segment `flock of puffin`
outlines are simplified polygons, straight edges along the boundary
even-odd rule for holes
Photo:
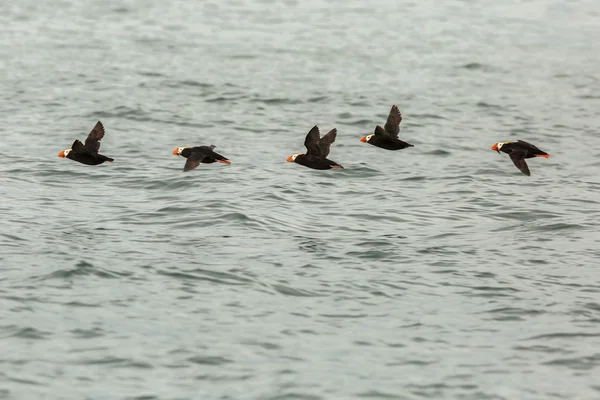
[[[287,157],[287,161],[296,163],[313,169],[324,170],[344,167],[326,157],[329,155],[331,145],[336,139],[337,129],[333,129],[321,137],[318,126],[314,126],[307,134],[304,144],[307,150],[305,154],[294,154]],[[98,121],[86,139],[84,145],[80,140],[75,140],[70,149],[59,152],[58,157],[67,158],[88,165],[98,165],[107,161],[112,163],[112,158],[99,154],[100,142],[105,135],[105,131],[102,123]],[[399,125],[402,120],[402,116],[397,106],[393,104],[384,127],[377,125],[373,134],[361,137],[359,141],[387,150],[399,150],[414,146],[399,139]],[[522,140],[515,142],[497,142],[490,149],[508,154],[515,165],[523,174],[530,176],[530,172],[525,159],[536,157],[549,158],[548,154],[535,146]],[[231,164],[228,159],[214,151],[215,145],[210,146],[180,147],[173,150],[174,155],[186,158],[183,171],[188,171],[196,168],[202,163],[207,164],[217,162]]]

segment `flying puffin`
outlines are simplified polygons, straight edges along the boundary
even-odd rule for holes
[[[373,134],[361,137],[360,141],[364,143],[368,143],[377,147],[389,150],[398,150],[410,147],[414,147],[413,145],[398,139],[400,121],[402,121],[402,116],[397,106],[393,104],[383,129],[379,124],[376,127]]]
[[[509,155],[516,167],[525,175],[530,176],[530,172],[525,159],[529,158],[538,157],[548,158],[549,156],[547,153],[541,150],[536,146],[521,140],[516,141],[518,142],[499,142],[494,144],[491,149],[499,153],[501,151]]]
[[[324,170],[335,168],[342,168],[344,167],[333,161],[326,158],[330,151],[331,144],[335,141],[337,133],[337,129],[335,128],[330,131],[321,138],[318,126],[315,125],[307,134],[304,144],[307,149],[306,154],[294,154],[287,157],[286,162],[294,162],[313,169]]]
[[[105,156],[98,153],[100,146],[100,140],[105,136],[105,131],[102,122],[98,121],[86,139],[84,145],[78,140],[74,141],[70,149],[64,150],[58,153],[58,156],[62,158],[66,158],[88,165],[98,165],[103,163],[106,161],[111,162],[115,161],[113,159]]]
[[[217,147],[211,144],[210,146],[182,147],[177,148],[172,151],[173,155],[185,157],[187,159],[183,169],[183,171],[188,171],[197,168],[202,162],[207,164],[217,162],[226,164],[230,164],[230,160],[212,150]]]

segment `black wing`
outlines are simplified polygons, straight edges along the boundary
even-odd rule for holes
[[[318,126],[315,125],[308,133],[305,139],[304,145],[307,149],[306,155],[310,156],[321,157],[322,151],[319,144],[320,140],[320,132]]]
[[[377,125],[374,131],[374,135],[380,137],[389,137],[390,135],[379,125]]]
[[[88,152],[86,147],[85,147],[81,141],[77,140],[75,140],[72,145],[70,149],[74,152],[83,152],[87,153]]]
[[[321,157],[325,158],[326,157],[327,157],[330,151],[330,147],[332,143],[336,140],[337,130],[338,129],[334,128],[321,138],[319,142],[320,147],[321,151]]]
[[[397,106],[393,105],[391,109],[384,127],[386,132],[393,137],[397,137],[399,133],[399,125],[402,120],[401,114]]]
[[[193,159],[190,157],[188,158],[187,158],[183,171],[188,171],[197,168],[200,164],[200,160],[198,159]]]
[[[524,174],[528,176],[530,176],[530,172],[527,164],[525,160],[525,157],[527,153],[526,151],[522,151],[518,150],[519,151],[512,151],[509,155],[515,166]]]
[[[209,146],[199,146],[191,149],[191,153],[187,158],[184,167],[183,171],[188,171],[197,168],[201,162],[212,150]]]
[[[85,146],[90,152],[94,153],[98,153],[100,146],[100,140],[104,137],[105,131],[102,123],[99,120],[87,137],[85,142]]]

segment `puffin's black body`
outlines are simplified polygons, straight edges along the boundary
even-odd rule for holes
[[[212,145],[208,146],[186,147],[173,150],[173,155],[179,155],[184,157],[187,159],[183,169],[183,171],[188,171],[197,168],[202,163],[208,164],[216,162],[222,162],[220,163],[230,164],[230,160],[212,150],[217,146]]]
[[[299,164],[313,169],[322,170],[326,170],[334,168],[342,168],[344,167],[331,160],[325,158],[321,158],[308,155],[304,154],[300,154],[295,158],[294,162]]]
[[[342,168],[344,167],[335,162],[326,158],[330,151],[330,146],[335,141],[337,133],[337,128],[333,129],[321,138],[319,128],[315,125],[306,136],[304,144],[307,149],[306,154],[296,154],[288,157],[286,161],[290,162],[294,162],[312,169],[322,170],[326,170],[334,168]]]
[[[492,146],[492,150],[499,152],[501,151],[509,155],[515,166],[525,175],[530,176],[531,174],[525,159],[539,157],[548,158],[549,155],[534,145],[519,139],[517,142],[498,142]]]
[[[402,117],[400,112],[396,105],[393,105],[388,116],[386,123],[383,128],[379,125],[377,125],[372,135],[364,136],[359,140],[387,150],[398,150],[410,147],[414,147],[413,145],[398,139],[400,121],[402,121]]]
[[[110,162],[114,161],[113,159],[98,153],[100,146],[100,140],[105,136],[105,131],[102,123],[99,120],[86,139],[85,144],[82,144],[79,140],[75,140],[72,145],[71,149],[62,151],[59,153],[59,157],[64,157],[88,165],[98,165],[103,163],[106,161]]]

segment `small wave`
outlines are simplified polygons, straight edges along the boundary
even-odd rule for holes
[[[268,105],[282,105],[286,104],[293,105],[301,104],[303,102],[300,100],[288,98],[257,98],[253,101],[261,102]]]
[[[489,72],[494,71],[493,67],[487,64],[476,62],[472,62],[460,66],[459,68],[463,69],[472,70],[482,71]]]
[[[121,368],[144,369],[151,369],[155,368],[149,363],[128,358],[124,358],[111,356],[106,357],[86,359],[77,361],[74,362],[80,365],[98,365],[109,366],[113,368]]]
[[[164,83],[165,86],[174,88],[178,88],[184,86],[192,87],[197,88],[210,88],[214,87],[214,85],[209,83],[196,81],[194,80],[181,80],[179,81],[168,81]]]
[[[320,297],[321,295],[310,291],[280,284],[274,284],[270,286],[276,291],[281,294],[288,296],[299,297]]]
[[[204,365],[222,365],[234,362],[229,359],[223,357],[215,356],[208,356],[202,355],[204,356],[193,356],[186,359],[189,363]]]
[[[132,275],[130,273],[111,271],[107,269],[99,268],[83,260],[77,263],[73,269],[63,269],[55,271],[41,278],[42,280],[61,279],[69,279],[74,277],[91,275],[108,279],[117,279]]]
[[[141,71],[137,73],[140,74],[138,75],[149,77],[165,77],[167,76],[163,74],[158,72],[148,71]]]
[[[437,156],[448,156],[452,155],[452,153],[448,151],[440,149],[438,149],[425,153],[426,154]]]
[[[425,120],[429,119],[440,120],[447,120],[449,119],[445,117],[437,114],[423,113],[425,114],[412,114],[411,116],[411,120]],[[412,124],[415,126],[422,126],[424,125],[416,124]]]
[[[368,126],[373,125],[372,128],[373,129],[375,128],[376,122],[375,124],[372,120],[360,119],[358,120],[350,121],[346,121],[340,122],[341,125],[356,126]]]
[[[104,336],[106,334],[105,333],[102,329],[98,328],[86,329],[81,329],[77,328],[79,329],[74,329],[69,332],[76,338],[83,339],[90,339]]]
[[[567,354],[571,352],[561,347],[554,347],[542,345],[533,345],[531,346],[514,346],[513,349],[519,351],[519,352],[524,351],[529,351],[533,352],[546,353],[550,354],[555,353]]]
[[[577,338],[596,337],[600,337],[600,333],[575,332],[561,332],[555,333],[538,335],[532,336],[524,340],[538,340],[559,339],[573,339]]]
[[[46,339],[52,335],[48,332],[44,332],[39,330],[32,327],[19,328],[16,326],[12,325],[14,331],[6,336],[4,337],[11,337],[29,339],[34,339],[39,340]]]
[[[226,272],[208,270],[197,268],[197,269],[185,271],[170,271],[158,270],[157,272],[162,275],[182,280],[202,280],[220,284],[231,285],[245,285],[254,281],[253,280],[230,273]]]
[[[406,399],[405,395],[399,395],[378,390],[369,390],[371,391],[362,392],[355,395],[360,398],[373,399],[395,399],[404,400]]]
[[[379,260],[390,261],[394,260],[394,258],[400,256],[396,252],[376,250],[367,250],[362,252],[358,251],[351,251],[346,253],[347,256],[370,260]]]
[[[543,231],[548,232],[568,230],[580,230],[586,227],[580,224],[560,223],[544,225],[536,225],[528,227],[528,229],[536,231]]]
[[[358,313],[356,314],[318,314],[320,317],[338,319],[347,319],[345,318],[352,319],[359,319],[367,317],[369,315],[362,313]]]
[[[570,368],[576,370],[590,370],[600,366],[600,354],[596,354],[592,356],[586,356],[570,358],[559,358],[548,361],[541,363],[544,365],[558,366],[562,366]]]
[[[329,99],[327,96],[316,96],[318,97],[313,97],[308,99],[307,102],[314,103],[318,103],[327,102],[325,101]]]

